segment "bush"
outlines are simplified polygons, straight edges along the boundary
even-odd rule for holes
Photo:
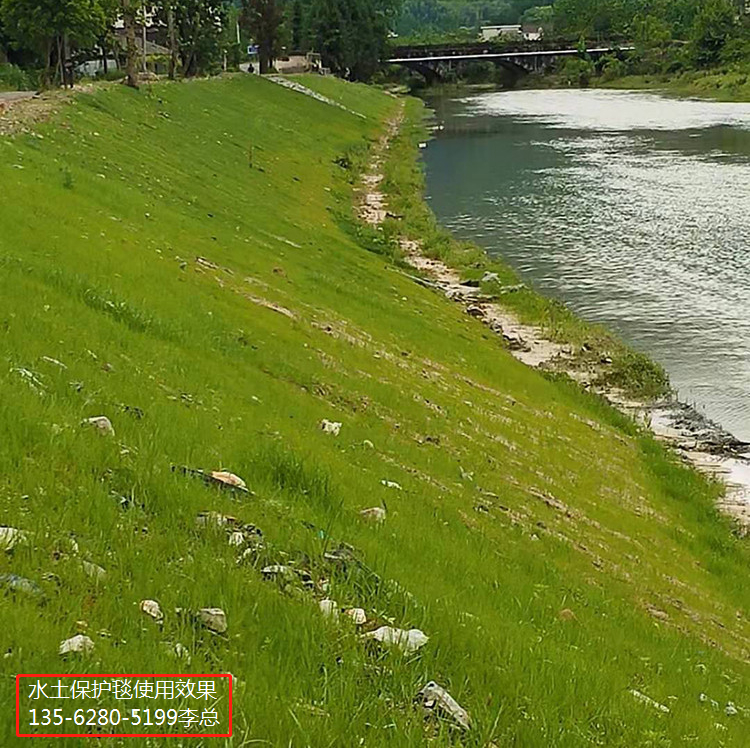
[[[32,77],[19,67],[8,63],[0,64],[0,90],[30,90],[34,88]]]

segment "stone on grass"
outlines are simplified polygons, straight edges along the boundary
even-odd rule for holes
[[[0,527],[0,550],[8,552],[13,550],[15,546],[27,540],[27,533],[12,527]]]
[[[419,699],[426,710],[447,717],[467,731],[470,727],[470,719],[469,715],[448,692],[434,681],[430,681],[418,694],[417,698]]]
[[[240,531],[233,531],[229,536],[228,541],[228,545],[236,547],[240,547],[244,544],[245,540],[245,535]]]
[[[364,520],[375,523],[381,523],[385,521],[386,517],[386,510],[381,507],[374,507],[372,508],[364,509],[359,512],[359,514]]]
[[[499,278],[498,273],[486,271],[482,278],[482,282],[485,283],[495,282],[499,282]]]
[[[367,618],[365,610],[360,608],[352,608],[346,610],[344,614],[348,617],[357,625],[363,625],[367,620]]]
[[[372,639],[389,646],[395,646],[400,649],[403,653],[408,654],[415,652],[425,645],[429,639],[421,630],[417,629],[404,630],[388,626],[382,626],[374,631],[364,634],[362,638]]]
[[[222,609],[218,608],[204,608],[198,611],[198,617],[202,624],[209,630],[218,634],[224,634],[228,629],[226,615]]]
[[[157,622],[161,623],[164,619],[164,615],[158,602],[154,600],[142,600],[139,605],[141,612],[150,617]]]
[[[229,471],[223,470],[219,471],[211,471],[211,477],[215,480],[231,487],[238,488],[242,490],[247,490],[247,486],[244,480]]]
[[[94,563],[83,560],[81,562],[81,566],[84,572],[90,577],[97,581],[102,581],[107,576],[105,569]]]
[[[1,586],[13,592],[20,592],[35,596],[43,596],[44,592],[37,583],[13,573],[0,576],[0,586]]]
[[[391,489],[402,490],[402,487],[396,482],[391,481],[384,479],[380,483],[387,488]]]
[[[342,423],[330,421],[326,419],[323,419],[320,424],[320,428],[324,433],[330,434],[334,436],[339,436],[342,425]]]
[[[325,617],[337,620],[339,616],[339,607],[336,601],[328,599],[324,599],[319,602],[319,608]]]
[[[738,714],[738,710],[732,702],[728,702],[725,708],[725,714],[728,716],[733,716]]]
[[[279,576],[289,577],[294,575],[294,569],[288,566],[282,565],[272,565],[266,567],[261,570],[262,575],[267,578],[272,578]]]
[[[640,702],[653,708],[663,713],[670,713],[670,709],[666,706],[657,702],[648,696],[635,689],[630,689],[630,694]]]
[[[102,436],[114,436],[115,432],[112,424],[109,418],[105,416],[98,416],[86,419],[84,423],[94,427]]]
[[[69,653],[88,653],[94,649],[94,643],[88,636],[79,634],[61,642],[59,649],[59,655],[65,655]]]

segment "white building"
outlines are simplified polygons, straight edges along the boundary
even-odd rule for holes
[[[523,38],[523,33],[521,25],[497,25],[493,26],[485,26],[481,27],[480,34],[482,41],[488,41],[499,38]]]

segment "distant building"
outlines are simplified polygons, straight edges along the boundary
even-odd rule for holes
[[[499,38],[519,39],[523,37],[523,31],[521,25],[495,25],[493,26],[483,26],[480,30],[480,34],[482,41],[490,41]]]
[[[540,41],[544,35],[544,28],[531,24],[526,24],[522,26],[523,38],[527,41]]]
[[[313,72],[324,72],[321,56],[319,53],[310,52],[305,55],[301,54],[291,54],[277,58],[274,63],[275,70],[282,74],[293,74]]]

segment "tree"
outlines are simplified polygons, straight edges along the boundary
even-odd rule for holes
[[[691,38],[691,55],[694,63],[699,67],[709,67],[719,62],[723,48],[737,27],[735,9],[729,0],[706,0],[695,18]]]
[[[101,0],[0,0],[0,13],[6,33],[13,39],[15,44],[34,48],[43,61],[45,83],[60,82],[72,84],[72,69],[71,58],[73,48],[77,46],[87,47],[93,45],[106,28],[106,17],[105,6]]]
[[[265,74],[271,71],[273,67],[273,62],[280,52],[281,40],[281,30],[284,18],[280,7],[279,0],[243,0],[243,22],[259,47],[260,73]]]
[[[168,26],[165,5],[172,9],[174,16],[174,31],[176,35],[183,75],[190,76],[206,73],[218,67],[222,52],[222,34],[226,25],[228,4],[227,0],[171,0],[170,4],[162,2],[157,11],[157,17]]]
[[[385,52],[388,35],[395,22],[400,4],[399,0],[312,0],[310,15],[311,38],[314,46],[322,55],[325,65],[338,74],[351,80],[368,81],[376,71]]]
[[[137,5],[137,0],[121,0],[121,7],[126,39],[126,82],[129,87],[137,88],[137,51],[135,37],[135,32]]]

